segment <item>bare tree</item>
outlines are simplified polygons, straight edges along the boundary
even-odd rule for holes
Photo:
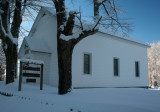
[[[38,11],[43,4],[48,3],[49,3],[48,0],[44,1],[45,0],[1,0],[0,3],[0,37],[2,40],[2,44],[3,48],[6,58],[6,84],[13,82],[15,77],[17,76],[17,52],[18,40],[20,32],[21,25],[23,17],[25,10],[27,10],[29,16],[32,17],[33,17],[30,11],[30,9],[35,10],[33,11]]]
[[[151,44],[151,48],[148,49],[148,64],[149,76],[150,86],[153,87],[154,87],[154,83],[156,79],[158,82],[158,86],[160,86],[160,42],[157,43],[153,43]]]
[[[106,25],[114,27],[116,29],[121,28],[127,30],[129,29],[129,24],[120,22],[118,16],[118,11],[116,7],[115,2],[114,0],[94,0],[94,21],[96,21],[92,24],[88,24],[90,25],[90,27],[86,27],[86,25],[83,25],[83,21],[81,19],[81,12],[74,11],[70,11],[67,18],[67,13],[65,4],[65,0],[52,0],[54,3],[56,9],[57,23],[57,42],[58,56],[59,76],[59,94],[65,94],[71,90],[72,75],[71,68],[72,54],[74,46],[80,41],[90,35],[91,35],[95,34],[98,30],[98,27],[100,24],[106,26]],[[80,31],[75,33],[73,33],[73,28],[75,24],[74,18],[78,18],[80,22]],[[100,16],[99,11],[99,7],[102,6],[105,11],[106,14],[105,17]]]
[[[14,77],[17,69],[16,66],[17,68],[16,62],[17,64],[17,47],[18,43],[17,42],[19,31],[20,25],[22,21],[21,12],[21,0],[12,1],[8,0],[2,0],[0,3],[0,8],[1,12],[0,17],[0,30],[1,36],[3,47],[4,52],[6,57],[6,84],[7,84],[14,81]],[[11,13],[15,13],[13,15],[13,21],[11,25],[10,24],[10,17],[12,16]],[[13,8],[11,4],[15,4],[15,8],[16,7],[14,12],[11,12],[12,7]]]

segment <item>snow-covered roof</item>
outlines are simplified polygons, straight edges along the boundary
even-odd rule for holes
[[[103,27],[99,27],[99,32],[111,35],[121,39],[133,42],[140,44],[145,46],[150,47],[150,44],[142,41],[138,39],[127,34],[125,34],[122,32],[118,31],[114,31],[108,28],[109,29],[107,29]],[[47,11],[52,15],[56,15],[56,9],[52,7],[43,7],[42,10]],[[79,26],[80,26],[79,20],[77,20],[79,21],[75,20],[75,24]],[[85,20],[83,23],[86,24],[92,24],[90,23],[94,24],[91,22],[89,22]]]
[[[150,44],[140,40],[137,38],[131,36],[122,32],[118,31],[112,31],[114,30],[100,28],[99,31],[100,32],[114,36],[121,39],[126,40],[140,44],[144,45],[148,47],[150,47]]]
[[[28,45],[31,51],[41,52],[46,53],[51,53],[50,47],[48,45],[43,39],[36,38],[30,37],[26,37],[24,38]]]
[[[56,15],[56,9],[52,7],[42,7],[42,9],[48,11],[50,14],[55,15]]]

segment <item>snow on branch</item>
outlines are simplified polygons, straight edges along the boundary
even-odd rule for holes
[[[64,31],[65,26],[66,28],[66,23],[68,22],[64,22],[63,25],[60,26],[60,30],[63,31]]]
[[[160,81],[160,78],[157,77],[160,77],[160,42],[155,42],[157,43],[152,43],[150,48],[148,50],[148,66],[149,76],[150,82],[150,86],[154,86],[154,81],[155,79],[159,81]]]
[[[3,26],[1,14],[0,16],[0,29],[1,35],[5,35],[3,36],[6,37],[10,39],[13,43],[17,45],[18,43],[18,39],[17,38],[13,38],[12,34],[11,34],[10,30],[8,30],[8,34],[6,31]],[[8,27],[9,27],[9,26],[8,25]]]
[[[90,32],[94,31],[93,32],[98,30],[99,28],[99,23],[102,18],[102,16],[100,17],[96,17],[94,22],[84,21],[82,21],[81,17],[81,13],[80,13],[76,11],[72,11],[68,14],[70,14],[68,19],[67,22],[65,22],[62,26],[61,24],[60,28],[63,32],[60,36],[61,39],[67,41],[71,40],[72,39],[76,39],[80,38],[80,35],[83,35],[88,34],[86,35],[90,34],[86,32]],[[68,31],[67,28],[71,28],[70,29],[76,25],[72,22],[75,22],[77,25],[78,21],[77,23],[78,20],[80,23],[81,24],[77,26],[80,28],[80,29],[76,31],[76,32],[72,34],[72,32],[67,32],[66,33],[66,29]],[[76,16],[77,20],[76,22],[74,19]],[[80,14],[80,16],[77,16],[77,14]]]
[[[68,41],[72,39],[77,39],[82,32],[82,30],[79,30],[72,35],[66,36],[63,34],[60,35],[60,38],[63,40]]]
[[[27,0],[25,0],[24,3],[23,7],[21,11],[21,16],[23,16],[24,15],[27,4]]]
[[[10,31],[9,33],[7,33],[6,37],[8,37],[14,44],[18,45],[18,39],[13,37]]]

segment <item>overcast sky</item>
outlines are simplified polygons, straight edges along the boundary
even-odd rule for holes
[[[131,18],[130,23],[131,21],[133,28],[132,26],[132,30],[134,31],[130,32],[130,35],[137,38],[141,40],[149,43],[156,42],[160,40],[160,0],[116,0],[117,2],[118,7],[119,7],[125,10],[125,12],[122,16],[126,18]],[[79,7],[81,7],[82,12],[83,16],[89,16],[93,14],[93,6],[92,4],[87,2],[87,0],[72,0],[75,1],[73,5],[72,4],[71,2],[67,2],[66,5],[67,5],[69,9],[75,9],[79,10]]]

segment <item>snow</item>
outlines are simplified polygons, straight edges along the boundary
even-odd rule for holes
[[[70,40],[71,39],[77,39],[82,32],[82,30],[80,30],[76,31],[73,35],[67,36],[66,36],[63,34],[60,35],[60,38],[66,41]]]
[[[5,35],[9,38],[10,38],[10,39],[13,43],[17,45],[18,43],[18,39],[13,37],[11,33],[12,32],[8,32],[10,33]]]
[[[2,17],[0,15],[0,25],[1,29],[5,36],[6,37],[10,39],[13,43],[17,45],[18,43],[18,39],[13,37],[13,36],[10,31],[10,30],[7,30],[10,32],[7,33],[4,28],[2,22]],[[8,29],[11,29],[9,28],[10,26],[10,25],[6,25],[8,26]]]
[[[58,89],[47,85],[44,85],[44,90],[39,90],[39,85],[33,84],[22,84],[22,91],[18,93],[18,81],[15,81],[17,82],[7,85],[6,86],[4,82],[0,82],[0,92],[6,92],[14,95],[12,97],[8,97],[0,95],[0,102],[1,112],[39,112],[72,112],[125,112],[159,112],[160,108],[159,103],[160,105],[160,91],[158,90],[139,88],[98,88],[74,89],[69,93],[65,95],[58,95],[57,93]]]
[[[45,40],[37,38],[25,37],[24,40],[26,40],[27,43],[29,48],[30,48],[31,51],[36,51],[48,53],[51,53],[51,50],[47,43],[46,44]]]
[[[20,61],[22,62],[35,64],[44,64],[44,62],[39,60],[26,59],[21,59]]]
[[[65,26],[66,26],[66,21],[64,24],[60,26],[61,31],[63,31]]]
[[[21,59],[20,61],[22,62],[35,64],[44,64],[44,62],[39,60],[26,59]]]
[[[78,14],[78,11],[77,10],[73,10],[68,13],[70,14]]]

